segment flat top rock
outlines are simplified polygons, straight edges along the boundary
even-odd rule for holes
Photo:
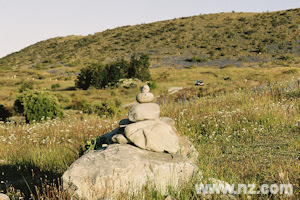
[[[134,106],[130,109],[128,113],[128,117],[131,122],[136,122],[146,120],[154,120],[159,118],[160,112],[160,108],[158,104],[154,103],[141,103],[143,104],[138,104]]]
[[[148,184],[159,189],[162,194],[166,194],[170,184],[173,188],[177,188],[181,182],[185,182],[189,180],[197,173],[198,167],[190,162],[186,156],[182,155],[177,155],[165,153],[160,153],[144,150],[128,144],[112,144],[105,148],[95,151],[91,151],[81,157],[72,164],[62,177],[64,189],[68,191],[73,196],[80,199],[99,199],[105,197],[115,196],[117,197],[120,192],[132,194],[137,193],[142,190],[144,185]]]

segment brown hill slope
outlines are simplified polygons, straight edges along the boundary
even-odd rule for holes
[[[139,25],[121,27],[87,36],[78,36],[58,37],[39,42],[24,49],[0,59],[0,68],[14,67],[19,68],[31,67],[42,68],[55,65],[65,66],[81,66],[89,63],[101,61],[110,61],[119,57],[129,57],[131,54],[144,52],[150,54],[153,65],[182,65],[187,64],[186,59],[194,56],[198,59],[194,62],[198,63],[223,59],[239,60],[243,61],[250,60],[255,61],[257,54],[263,54],[268,52],[268,59],[283,60],[298,57],[300,52],[299,37],[300,9],[293,9],[289,10],[269,13],[226,13],[202,15],[190,17]],[[208,58],[203,60],[197,58]]]

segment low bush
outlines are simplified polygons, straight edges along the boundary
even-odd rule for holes
[[[57,84],[53,84],[51,85],[51,89],[54,89],[62,87],[61,86],[58,82]]]
[[[268,49],[264,46],[261,47],[260,46],[258,51],[261,53],[267,53],[268,51]]]
[[[203,63],[208,62],[211,60],[205,57],[201,58],[197,56],[193,56],[192,58],[188,59],[186,59],[186,61],[194,63],[198,63],[196,62]]]
[[[63,111],[61,107],[58,102],[57,98],[53,95],[47,92],[39,91],[35,91],[29,90],[25,92],[18,96],[14,103],[14,107],[15,111],[25,116],[26,122],[29,123],[36,121],[46,120],[48,118],[52,119],[58,117],[62,117],[63,115]]]
[[[120,102],[116,100],[115,101],[111,100],[109,100],[107,101],[93,104],[92,108],[94,113],[100,116],[104,116],[102,115],[108,116],[112,116],[116,115],[119,111],[118,107],[120,106]]]
[[[288,69],[290,70],[283,71],[282,74],[295,74],[299,71],[296,69]]]
[[[19,93],[21,93],[27,90],[32,90],[33,88],[33,82],[32,81],[30,82],[23,82],[19,90]]]
[[[12,116],[12,113],[5,107],[3,106],[5,105],[0,104],[0,121],[6,121],[6,119]]]
[[[281,57],[280,58],[280,59],[285,61],[292,60],[293,60],[293,56],[289,55],[285,55]]]
[[[89,104],[88,101],[84,99],[80,99],[80,100],[76,97],[74,100],[73,98],[70,108],[74,110],[80,110],[84,112],[85,113],[89,113],[89,114],[93,113],[91,106],[90,102]]]
[[[157,86],[156,82],[152,81],[149,81],[147,84],[150,88],[152,90],[156,88],[157,88]]]
[[[55,94],[54,94],[57,98],[59,102],[69,103],[70,102],[70,98],[67,96],[63,95],[59,93]]]

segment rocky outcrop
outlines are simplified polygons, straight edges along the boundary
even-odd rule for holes
[[[131,145],[114,144],[96,151],[90,151],[72,164],[63,176],[63,187],[70,192],[74,197],[91,200],[103,197],[115,197],[122,193],[134,194],[139,192],[145,185],[147,185],[156,189],[163,194],[167,194],[167,190],[169,186],[176,188],[181,184],[191,179],[198,172],[198,167],[190,162],[186,156],[175,154],[160,153],[144,150]]]

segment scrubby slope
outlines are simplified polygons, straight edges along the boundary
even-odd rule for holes
[[[291,10],[266,13],[228,13],[201,15],[190,17],[139,25],[121,27],[87,36],[78,36],[58,37],[39,42],[20,51],[9,55],[0,60],[0,67],[42,67],[53,65],[81,66],[86,63],[97,62],[100,60],[110,61],[118,57],[127,57],[134,53],[147,53],[151,55],[153,64],[169,65],[175,65],[167,61],[176,59],[183,62],[186,58],[194,56],[207,57],[211,60],[216,60],[225,58],[255,61],[255,56],[259,53],[269,53],[269,59],[276,60],[289,59],[299,56],[300,47],[299,40],[300,9],[293,9]]]

